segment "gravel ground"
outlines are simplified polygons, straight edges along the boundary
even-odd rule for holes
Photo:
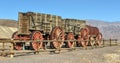
[[[63,52],[59,54],[53,54],[46,52],[42,52],[39,54],[33,55],[35,54],[26,54],[19,56],[17,56],[13,58],[4,57],[0,57],[0,63],[120,63],[120,46],[114,46],[110,47],[98,48],[93,49],[83,50],[84,49],[79,49],[72,51]]]

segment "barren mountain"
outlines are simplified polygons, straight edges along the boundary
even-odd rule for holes
[[[8,19],[0,19],[0,26],[4,26],[13,27],[17,27],[17,21]]]
[[[17,21],[13,20],[4,19],[0,19],[0,38],[11,38],[12,34],[16,31],[17,31]]]
[[[0,27],[0,38],[6,38],[10,39],[11,38],[13,33],[17,31],[17,28],[13,27],[1,26]]]

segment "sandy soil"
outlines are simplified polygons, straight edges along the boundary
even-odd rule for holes
[[[19,56],[17,56],[13,58],[4,57],[0,57],[0,63],[120,63],[120,46],[111,46],[113,47],[108,47],[98,48],[85,50],[81,49],[79,49],[72,51],[63,52],[59,54],[52,54],[48,52],[41,52],[40,54],[34,55],[33,53],[31,54],[26,54]]]

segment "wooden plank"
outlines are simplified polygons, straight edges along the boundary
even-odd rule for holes
[[[23,41],[25,40],[15,40],[9,39],[5,40],[7,39],[2,39],[1,41],[0,39],[0,43],[4,43],[2,42],[7,43],[11,43],[24,42],[32,42],[34,40]],[[65,41],[64,42],[74,41],[75,42],[79,40],[41,40],[43,41],[39,40],[35,40],[38,42],[51,42],[56,41],[61,42]],[[108,40],[101,40],[105,42],[108,41],[116,41],[117,43],[117,40],[115,39],[112,39]],[[89,40],[80,40],[83,41],[91,41]],[[96,41],[95,39],[94,41]]]
[[[19,42],[19,41],[22,42],[26,42],[24,41],[17,40],[5,39],[2,38],[0,41],[1,44],[2,42],[2,48],[0,50],[2,50],[2,52],[0,52],[0,54],[4,55],[8,54],[6,55],[10,55],[11,58],[13,58],[15,53],[30,53],[43,52],[53,52],[58,51],[59,54],[62,50],[71,50],[80,49],[84,47],[79,47],[67,48],[63,48],[53,49],[49,49],[43,50],[45,49],[40,49],[39,51],[29,50],[24,50],[18,51],[13,49],[14,45],[12,44]],[[108,39],[104,40],[106,39],[101,40],[103,41],[103,45],[106,46],[115,46],[117,42],[117,44],[118,44],[116,39],[112,39],[106,40]],[[4,48],[6,47],[5,44],[6,43],[11,43],[10,48],[11,49],[7,48],[9,49]],[[51,42],[56,40],[45,40],[42,42]],[[75,41],[76,44],[76,41],[78,40],[64,40],[65,41],[67,42],[71,41]],[[30,41],[26,41],[27,42],[31,42],[33,40],[28,40]],[[36,40],[36,41],[41,42],[40,40]],[[59,42],[63,40],[61,40],[57,40]],[[6,51],[4,50],[8,50],[9,51]],[[75,45],[75,46],[76,46],[77,45]],[[89,47],[88,46],[88,48],[89,48]]]

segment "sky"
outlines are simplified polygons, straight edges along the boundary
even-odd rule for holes
[[[67,18],[80,19],[84,20],[88,19],[101,20],[109,22],[120,21],[120,0],[1,0],[0,3],[0,19],[9,19],[18,20],[18,12],[28,12],[28,11],[41,13],[50,14],[61,16],[63,17],[61,18]]]

